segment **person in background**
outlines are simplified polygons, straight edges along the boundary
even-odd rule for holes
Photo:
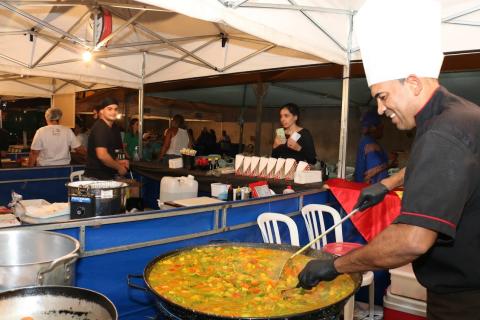
[[[103,180],[110,180],[114,178],[116,174],[123,176],[127,173],[129,166],[128,160],[116,159],[115,150],[119,150],[119,141],[121,141],[120,132],[113,126],[117,116],[118,111],[118,102],[112,98],[105,98],[95,108],[98,114],[98,118],[92,127],[88,142],[87,166],[85,172],[85,177],[93,178]]]
[[[159,138],[159,136],[156,132],[149,131],[143,134],[143,160],[145,161],[149,161],[156,160],[158,156],[162,146],[162,142]]]
[[[226,130],[222,130],[222,138],[221,136],[220,142],[231,143],[231,139],[229,135],[227,134]]]
[[[245,148],[245,149],[242,154],[246,156],[254,156],[255,154],[255,148],[254,144],[248,144]]]
[[[59,122],[62,116],[62,110],[53,107],[46,110],[45,114],[45,118],[47,125],[38,129],[35,134],[31,145],[30,150],[28,166],[43,166],[66,165],[70,164],[71,159],[70,150],[80,154],[85,154],[85,149],[70,128],[59,124]]]
[[[220,144],[220,148],[222,153],[229,154],[231,150],[231,140],[229,136],[226,131],[227,130],[222,130],[222,135],[219,142]]]
[[[129,127],[126,133],[125,132],[124,142],[126,145],[126,151],[130,159],[134,159],[135,148],[138,146],[139,138],[138,134],[139,128],[139,120],[136,118],[132,118],[129,123]]]
[[[122,137],[122,132],[123,132],[122,128],[118,125],[116,121],[119,118],[116,118],[112,125],[112,129],[118,133],[114,133],[115,141],[115,149],[117,149],[121,150],[125,153],[125,150]],[[94,106],[93,110],[92,111],[92,117],[95,121],[99,118],[99,114],[97,106]],[[118,110],[117,112],[117,117],[118,115]],[[113,100],[117,101],[116,99]]]
[[[3,128],[0,128],[0,159],[3,158],[7,157],[7,152],[8,152],[10,136],[9,137],[9,132]],[[0,160],[0,169],[2,166],[2,164]]]
[[[81,144],[85,149],[86,151],[88,144],[88,135],[87,130],[83,122],[78,119],[76,119],[74,131],[74,133]]]
[[[377,141],[383,137],[383,125],[379,116],[375,111],[367,111],[363,116],[361,120],[361,126],[363,135],[360,141],[358,148],[355,169],[354,179],[356,182],[375,183],[380,181],[388,176],[388,155]]]
[[[168,164],[168,159],[176,158],[181,156],[180,150],[184,148],[188,148],[191,144],[186,128],[184,117],[178,114],[173,116],[171,123],[171,127],[166,131],[164,139],[164,143],[161,150],[159,154],[159,159],[163,160],[164,164]]]
[[[280,108],[280,122],[285,134],[285,137],[276,136],[273,145],[272,157],[277,158],[292,158],[298,161],[306,161],[311,165],[315,165],[317,161],[313,139],[311,133],[307,129],[300,127],[299,123],[300,113],[299,107],[293,103],[288,103]],[[300,136],[297,141],[298,134]]]
[[[217,144],[217,140],[216,133],[214,129],[210,129],[208,138],[209,137],[207,145],[207,149],[209,154],[214,154],[218,152]]]
[[[187,131],[191,145],[190,147],[193,149],[195,149],[195,141],[194,137],[193,130],[192,128],[188,128]]]
[[[407,166],[398,173],[362,190],[355,206],[363,210],[381,202],[390,189],[403,185],[404,189],[400,213],[392,223],[368,244],[336,259],[310,261],[299,275],[299,285],[305,288],[311,288],[321,281],[334,279],[339,273],[362,272],[369,270],[397,268],[411,262],[417,279],[427,290],[427,319],[432,320],[480,320],[480,110],[479,106],[451,93],[437,82],[444,56],[441,41],[442,19],[441,1],[432,0],[397,0],[393,1],[367,0],[356,16],[356,33],[371,94],[377,101],[379,114],[385,114],[399,130],[417,129]]]
[[[210,136],[208,129],[204,126],[199,136],[196,141],[195,145],[196,145],[198,151],[198,155],[208,155],[209,153],[208,146],[210,138],[209,136]]]

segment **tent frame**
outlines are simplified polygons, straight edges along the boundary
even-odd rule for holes
[[[197,65],[222,73],[260,54],[276,47],[273,43],[259,39],[253,39],[245,37],[231,36],[233,40],[248,42],[263,43],[265,46],[246,56],[237,59],[224,67],[216,66],[194,53],[203,49],[219,40],[231,38],[220,25],[216,24],[220,33],[214,34],[170,39],[163,36],[136,21],[141,15],[148,11],[157,11],[168,12],[168,10],[139,5],[127,5],[120,3],[90,0],[92,1],[64,1],[60,3],[53,1],[0,1],[0,9],[5,9],[18,15],[27,21],[31,21],[59,35],[58,38],[40,31],[32,30],[19,30],[0,33],[0,35],[28,34],[34,38],[38,37],[50,42],[52,46],[33,63],[28,64],[1,53],[0,58],[14,63],[24,68],[32,70],[43,67],[82,61],[81,54],[85,51],[90,51],[95,59],[106,67],[119,71],[134,77],[143,83],[147,82],[148,78],[165,69],[180,62]],[[113,16],[125,22],[106,38],[97,44],[72,34],[75,29],[87,23],[85,18],[95,13],[99,5],[109,9]],[[78,6],[87,7],[86,12],[67,30],[62,30],[41,19],[36,17],[21,9],[20,6],[45,6],[49,7],[66,6]],[[107,62],[103,59],[122,56],[142,55],[144,54],[156,56],[172,60],[144,75],[129,71],[116,64]],[[131,43],[109,44],[108,48],[104,46],[110,40],[114,39],[121,31],[130,26],[137,31],[154,38],[156,40]],[[172,48],[184,53],[180,58],[143,49],[134,50],[127,52],[117,52],[109,53],[116,49],[131,48],[150,45],[161,46]],[[45,58],[58,46],[78,53],[79,57],[75,59],[68,59],[42,63]],[[192,50],[187,49],[180,43],[196,40],[207,40],[203,44]],[[116,10],[116,8],[126,8],[139,11],[131,17],[128,17]],[[110,81],[104,84],[123,86],[124,84]],[[32,47],[32,61],[35,47]],[[62,80],[67,79],[63,77],[57,77]]]
[[[357,11],[353,11],[320,7],[305,6],[297,5],[294,0],[287,0],[291,5],[282,4],[260,3],[254,3],[247,0],[234,1],[226,0],[219,0],[224,6],[235,9],[238,8],[265,8],[285,10],[294,10],[299,12],[307,19],[331,41],[346,54],[347,60],[343,68],[341,120],[339,146],[339,153],[337,165],[337,176],[341,178],[346,178],[346,155],[348,139],[348,124],[349,102],[349,86],[351,57],[352,53],[353,17]],[[343,46],[337,39],[317,22],[308,12],[317,12],[338,14],[345,15],[349,18],[348,47]]]
[[[12,81],[52,94],[57,93],[66,86],[71,85],[84,90],[93,89],[99,84],[134,88],[139,90],[139,114],[143,116],[143,99],[144,87],[151,77],[165,69],[182,62],[213,70],[222,73],[262,53],[274,49],[277,45],[268,41],[230,35],[226,32],[222,25],[215,23],[219,33],[192,37],[174,38],[166,38],[137,21],[147,11],[172,12],[154,6],[143,4],[89,0],[43,1],[32,1],[12,0],[0,2],[0,10],[7,10],[28,21],[40,26],[39,30],[12,30],[5,32],[0,32],[0,36],[20,34],[28,34],[32,40],[30,63],[26,63],[5,54],[0,54],[0,61],[5,60],[18,66],[16,69],[20,77],[13,76],[15,67],[4,67],[4,72],[0,74],[0,81]],[[226,8],[236,10],[249,8],[287,10],[297,11],[328,38],[331,42],[346,55],[343,70],[341,123],[340,134],[338,170],[340,177],[345,177],[349,103],[349,83],[352,54],[358,52],[359,48],[352,48],[353,18],[357,11],[333,8],[300,5],[294,0],[288,0],[289,4],[267,3],[260,3],[247,0],[217,0]],[[97,78],[85,76],[81,79],[72,74],[62,75],[54,72],[44,71],[39,68],[80,61],[82,59],[67,59],[48,62],[43,62],[50,53],[58,47],[80,54],[86,50],[92,52],[95,59],[105,67],[128,74],[139,82],[127,82],[115,79]],[[228,43],[228,38],[237,40],[265,44],[261,48],[222,67],[213,64],[203,59],[196,53],[220,40],[223,46]],[[88,23],[86,18],[92,15],[96,19],[99,6],[105,7],[118,19],[122,19],[122,24],[118,27],[106,38],[97,43],[73,34],[76,29]],[[85,7],[86,11],[65,31],[23,10],[24,6],[66,7],[79,6]],[[349,18],[348,41],[346,46],[325,28],[312,16],[313,12],[343,15]],[[480,5],[476,5],[442,18],[442,23],[478,27],[480,23],[463,19],[467,15],[480,11]],[[137,32],[150,36],[153,40],[128,43],[113,43],[106,47],[107,42],[114,41],[124,28],[132,28]],[[133,73],[120,65],[105,61],[109,58],[123,56],[142,56],[142,65],[141,70]],[[146,72],[146,60],[149,55],[171,60],[152,71]],[[28,78],[47,76],[56,77],[56,81],[52,80],[50,88],[26,82]],[[52,43],[50,48],[34,61],[37,37]],[[159,46],[182,52],[181,56],[177,57],[143,48],[143,46]],[[194,40],[205,40],[205,42],[193,49],[187,49],[182,43]],[[129,17],[121,13],[116,9],[127,9],[137,11]],[[127,52],[117,52],[117,49],[130,48],[135,49]],[[45,33],[42,28],[54,32],[57,36]],[[99,31],[94,28],[94,35]]]

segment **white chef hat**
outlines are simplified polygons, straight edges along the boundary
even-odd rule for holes
[[[441,6],[439,0],[367,0],[356,15],[354,22],[354,28],[361,53],[368,84],[370,86],[374,84],[390,80],[405,78],[413,74],[419,77],[438,78],[443,60],[441,40]]]

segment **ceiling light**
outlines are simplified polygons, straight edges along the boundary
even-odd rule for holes
[[[90,61],[92,57],[92,53],[89,51],[85,51],[82,56],[82,57],[85,62],[89,62]]]

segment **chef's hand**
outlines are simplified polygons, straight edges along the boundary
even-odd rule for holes
[[[302,148],[296,141],[290,138],[287,141],[287,146],[291,149],[295,150],[296,151],[300,151]]]
[[[383,200],[385,196],[389,191],[386,186],[379,182],[362,189],[362,190],[360,195],[354,208],[358,208],[362,211],[377,204]]]
[[[313,260],[309,261],[305,267],[300,273],[298,277],[299,282],[297,286],[299,286],[305,289],[310,290],[315,286],[321,281],[330,281],[336,278],[340,273],[338,273],[334,266],[334,259],[329,259],[327,260]]]

